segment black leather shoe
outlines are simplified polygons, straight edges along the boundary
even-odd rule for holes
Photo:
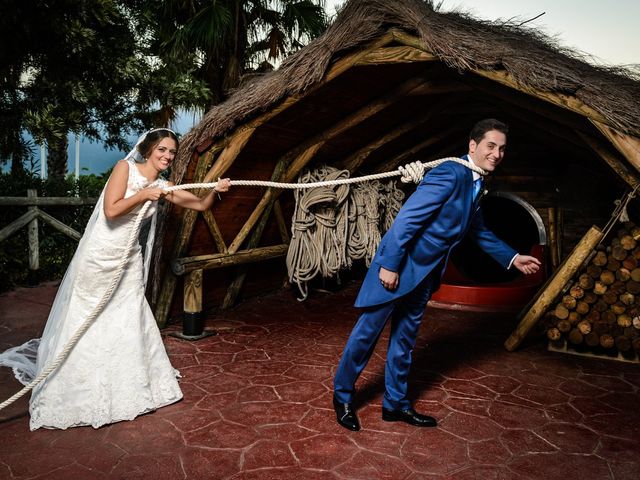
[[[388,422],[401,421],[415,426],[424,427],[433,427],[437,426],[437,421],[432,417],[417,413],[412,407],[405,410],[391,410],[383,407],[382,410],[382,419]]]
[[[353,408],[351,403],[340,403],[334,396],[333,401],[334,409],[336,413],[337,418],[337,422],[342,426],[350,430],[355,431],[360,431],[360,425],[354,409]]]

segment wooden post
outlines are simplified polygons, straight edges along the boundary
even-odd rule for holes
[[[28,239],[29,261],[29,269],[27,277],[27,282],[29,286],[34,286],[38,284],[39,256],[38,220],[38,207],[34,206],[28,207],[28,211],[32,211],[36,214],[32,220],[28,223]],[[27,194],[29,198],[37,197],[37,190],[33,189],[28,189]]]
[[[566,284],[584,262],[603,236],[602,230],[593,225],[587,232],[551,278],[543,286],[535,299],[523,310],[519,316],[520,321],[516,329],[505,342],[504,346],[509,351],[514,351],[524,339],[527,334],[556,298]]]
[[[558,267],[559,263],[558,250],[558,239],[557,220],[556,207],[548,207],[547,212],[549,232],[549,249],[550,253],[552,270],[555,271]]]
[[[562,248],[563,250],[564,228],[564,220],[563,209],[560,205],[556,209],[556,228],[557,250],[557,256],[559,265],[563,261]]]
[[[202,335],[204,331],[204,321],[202,313],[202,290],[203,270],[199,269],[191,272],[185,277],[184,284],[184,299],[183,306],[184,310],[183,319],[183,335],[187,337],[197,337]]]

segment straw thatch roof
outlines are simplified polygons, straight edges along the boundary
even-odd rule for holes
[[[287,58],[279,69],[249,82],[236,91],[226,102],[211,109],[198,124],[183,138],[181,152],[175,167],[175,177],[180,179],[194,149],[211,138],[218,138],[232,131],[236,126],[265,111],[287,97],[302,93],[322,80],[332,62],[393,28],[400,29],[418,37],[425,47],[448,65],[462,72],[477,68],[487,70],[504,70],[519,84],[544,91],[573,96],[600,113],[609,125],[625,133],[640,137],[640,82],[627,70],[620,68],[595,66],[586,62],[584,56],[560,46],[551,39],[531,28],[510,23],[480,21],[466,14],[457,12],[445,13],[435,12],[431,1],[409,0],[350,0],[345,6],[333,25],[320,37],[301,50]]]

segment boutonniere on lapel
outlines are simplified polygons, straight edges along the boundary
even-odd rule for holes
[[[480,202],[484,196],[486,196],[489,192],[490,191],[486,188],[482,187],[479,192],[478,194],[477,203],[481,203]]]

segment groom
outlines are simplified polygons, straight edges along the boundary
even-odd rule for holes
[[[411,355],[427,302],[437,289],[451,251],[458,245],[465,235],[470,235],[477,244],[505,268],[515,267],[526,275],[539,270],[540,263],[536,258],[519,254],[499,239],[484,226],[477,193],[481,189],[482,176],[457,162],[445,162],[427,173],[420,184],[399,212],[392,226],[382,239],[354,305],[364,309],[347,342],[335,375],[333,403],[339,425],[356,432],[360,425],[352,404],[356,380],[366,365],[387,320],[392,319],[385,371],[385,391],[381,418],[385,421],[400,421],[420,427],[434,427],[437,423],[434,418],[415,412],[407,396],[407,381],[411,364]],[[506,146],[508,127],[503,123],[494,119],[486,119],[477,123],[470,132],[468,154],[464,158],[489,174],[502,162]]]

